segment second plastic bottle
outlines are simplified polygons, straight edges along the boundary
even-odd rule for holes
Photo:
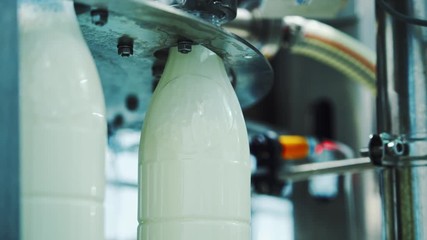
[[[104,99],[97,70],[92,57],[80,31],[74,10],[73,2],[57,0],[21,0],[19,9],[20,35],[20,103],[21,191],[21,240],[104,240],[103,203],[105,182],[104,169],[106,138],[106,125]]]

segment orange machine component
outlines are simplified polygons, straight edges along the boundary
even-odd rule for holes
[[[306,137],[293,135],[281,135],[278,140],[282,148],[282,157],[286,160],[292,160],[306,158],[310,153],[310,148],[308,139]]]

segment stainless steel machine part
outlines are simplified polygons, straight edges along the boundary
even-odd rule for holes
[[[351,159],[339,160],[323,162],[302,164],[289,167],[288,169],[281,174],[281,179],[294,181],[307,180],[311,177],[318,175],[327,174],[339,174],[360,172],[366,170],[375,168],[374,167],[369,158],[357,158],[355,159]]]
[[[19,110],[18,93],[19,89],[18,72],[18,49],[17,26],[17,12],[16,1],[2,1],[0,4],[0,26],[1,30],[0,39],[0,45],[2,48],[0,55],[0,152],[0,239],[19,239],[19,206],[20,202],[19,197],[20,193],[19,180],[19,119],[18,114]]]
[[[274,57],[281,47],[283,43],[283,28],[284,24],[281,18],[273,19],[261,19],[257,14],[257,12],[249,12],[248,10],[239,8],[237,12],[236,18],[232,21],[224,25],[225,28],[231,32],[247,40],[256,47],[268,58]]]
[[[403,136],[410,142],[418,142],[417,146],[411,147],[409,155],[415,157],[423,155],[427,144],[427,95],[425,41],[422,27],[407,24],[394,18],[381,8],[377,6],[378,37],[377,42],[377,52],[378,96],[377,100],[378,118],[378,133],[387,133],[398,136]],[[383,216],[385,223],[384,238],[404,240],[408,239],[427,239],[427,202],[427,190],[425,186],[427,175],[427,166],[410,166],[400,167],[396,165],[403,159],[395,158],[396,164],[383,169],[381,175],[381,185],[383,204]],[[390,5],[404,14],[416,17],[425,18],[425,4],[423,0],[389,0]]]
[[[188,12],[213,24],[219,25],[232,20],[236,17],[237,5],[237,0],[181,0],[177,1],[171,1],[173,6]]]
[[[252,105],[266,94],[271,88],[273,75],[271,66],[257,49],[245,41],[236,36],[225,31],[221,28],[206,22],[184,12],[158,2],[130,0],[93,0],[89,1],[77,0],[76,1],[96,7],[101,6],[109,11],[108,22],[101,27],[92,23],[91,13],[83,13],[78,16],[82,31],[94,57],[101,76],[107,105],[107,116],[110,122],[114,122],[115,117],[121,116],[122,127],[130,127],[139,128],[144,117],[147,106],[152,93],[153,78],[151,70],[155,59],[156,51],[177,45],[178,40],[190,40],[197,44],[203,45],[222,57],[227,67],[231,67],[235,75],[235,89],[241,105],[245,107]],[[124,35],[133,39],[133,56],[123,58],[117,55],[117,41]],[[125,107],[125,100],[130,93],[137,96],[139,101],[138,108],[131,111]]]

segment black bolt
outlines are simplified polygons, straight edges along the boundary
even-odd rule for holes
[[[91,13],[92,23],[98,26],[104,26],[108,21],[108,16],[109,14],[107,10],[105,9],[95,9],[91,11]]]
[[[127,46],[118,46],[118,54],[123,57],[131,57],[129,56],[133,55],[133,50],[131,46],[125,45]]]
[[[178,42],[178,50],[180,53],[187,54],[192,51],[192,46],[193,42],[189,40],[181,40],[179,41]]]
[[[118,54],[123,57],[129,57],[134,54],[133,53],[134,42],[133,39],[128,36],[124,35],[118,39],[118,44],[117,46],[118,50]]]
[[[138,96],[134,94],[131,94],[127,96],[125,101],[127,109],[130,111],[135,111],[137,110],[139,105],[139,101]]]
[[[124,118],[121,114],[117,114],[114,118],[112,122],[112,126],[115,128],[120,128],[124,123]]]

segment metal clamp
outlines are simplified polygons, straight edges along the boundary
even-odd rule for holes
[[[368,155],[371,160],[373,164],[380,166],[412,166],[427,165],[427,150],[425,150],[427,146],[427,139],[423,138],[417,139],[409,139],[404,135],[393,135],[386,133],[371,135],[368,150]]]

